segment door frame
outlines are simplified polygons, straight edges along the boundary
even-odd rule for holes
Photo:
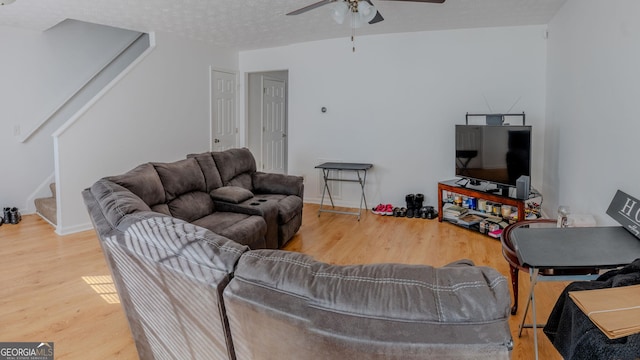
[[[287,134],[284,158],[285,173],[288,173],[288,153],[290,136],[288,123],[289,115],[289,70],[285,69],[283,70],[272,70],[248,72],[245,73],[245,100],[244,105],[245,111],[244,122],[245,146],[249,148],[256,158],[258,168],[262,168],[262,148],[263,144],[262,137],[262,94],[263,82],[262,77],[266,77],[285,82],[285,114]]]
[[[235,130],[234,147],[238,147],[240,135],[239,132],[239,111],[240,107],[239,102],[239,75],[238,71],[211,66],[209,68],[209,141],[209,151],[213,151],[214,138],[213,131],[215,126],[214,119],[214,97],[215,87],[213,82],[214,78],[214,72],[226,73],[234,76],[235,80],[235,99],[234,120]]]

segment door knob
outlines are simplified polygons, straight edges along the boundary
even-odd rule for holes
[[[215,140],[214,138],[214,143],[220,143],[220,140],[216,138]]]
[[[282,133],[282,137],[285,138],[288,136],[284,133]]]

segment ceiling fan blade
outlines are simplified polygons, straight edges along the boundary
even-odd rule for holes
[[[385,0],[388,1],[397,1],[414,2],[431,3],[443,3],[446,1],[444,0]]]
[[[374,24],[383,21],[384,19],[379,11],[376,11],[376,14],[374,18],[368,22],[370,24]],[[374,6],[371,0],[364,0],[372,6]]]
[[[370,22],[369,20],[369,24],[374,24],[383,21],[384,19],[380,13],[379,11],[378,11],[375,16]]]
[[[291,12],[290,12],[285,15],[297,15],[314,9],[337,1],[339,0],[323,0],[318,2],[317,2],[307,6]]]

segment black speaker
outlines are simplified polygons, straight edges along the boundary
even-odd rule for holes
[[[516,198],[519,199],[525,199],[525,200],[529,198],[530,190],[530,177],[525,175],[521,175],[516,181]]]

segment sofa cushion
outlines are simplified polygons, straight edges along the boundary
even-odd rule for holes
[[[166,202],[165,191],[162,183],[153,165],[149,163],[146,163],[138,166],[131,170],[121,175],[104,178],[122,186],[132,192],[143,200],[147,205],[151,206]]]
[[[219,170],[223,185],[229,185],[240,186],[250,190],[252,189],[251,174],[256,171],[256,165],[255,160],[251,152],[246,148],[235,148],[219,152],[213,152],[212,155]],[[233,181],[238,175],[240,178]]]
[[[181,195],[186,193],[195,191],[206,192],[206,184],[204,175],[196,159],[190,158],[170,163],[153,163],[163,185],[166,195],[166,202],[169,202]]]
[[[242,173],[233,178],[224,185],[229,186],[233,186],[245,188],[245,189],[250,190],[252,189],[252,182],[251,175],[248,173]]]
[[[193,221],[192,223],[210,230],[215,233],[233,240],[243,245],[246,245],[253,249],[266,248],[265,237],[267,226],[265,221],[262,217],[237,213],[217,211],[200,219]]]
[[[289,175],[258,172],[252,173],[252,182],[254,193],[276,194],[295,195],[302,197],[302,185],[303,181],[302,177]]]
[[[167,204],[170,214],[175,217],[190,222],[202,218],[214,212],[214,203],[210,196],[204,192],[192,192],[181,195]]]
[[[235,186],[224,186],[211,191],[210,194],[213,200],[227,202],[231,203],[236,204],[240,203],[253,197],[254,195],[252,192],[244,188]]]
[[[222,180],[211,152],[204,152],[206,153],[195,154],[191,154],[187,155],[187,158],[195,158],[199,165],[205,177],[206,187],[207,192],[211,191],[222,186],[223,186]]]

